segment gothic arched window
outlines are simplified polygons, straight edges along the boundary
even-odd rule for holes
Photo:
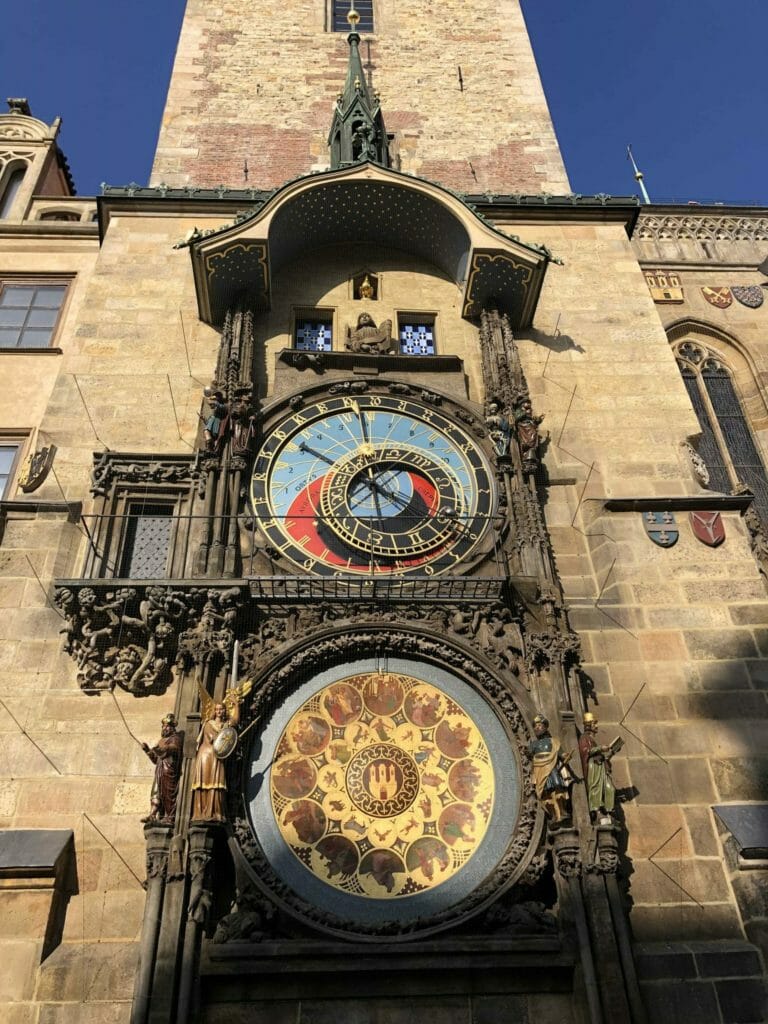
[[[709,471],[711,489],[728,493],[738,484],[744,484],[754,493],[756,506],[763,517],[768,520],[768,479],[764,462],[739,398],[731,371],[723,364],[718,355],[701,345],[688,340],[675,346],[675,351],[684,382],[701,427],[702,434],[698,449]]]
[[[26,164],[16,167],[12,169],[6,181],[0,197],[0,219],[4,219],[9,216],[12,206],[21,186],[26,170]]]

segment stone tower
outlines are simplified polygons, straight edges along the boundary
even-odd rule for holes
[[[764,212],[642,210],[635,199],[570,194],[518,5],[333,4],[189,0],[150,186],[106,187],[97,208],[74,198],[54,136],[19,100],[0,120],[1,193],[17,224],[0,233],[0,327],[14,373],[4,428],[4,656],[12,667],[3,694],[11,766],[0,793],[5,843],[0,858],[11,1013],[119,1021],[480,1022],[736,1021],[761,1019],[764,861],[765,571],[762,359],[764,308],[755,254],[767,236]]]
[[[469,12],[463,3],[432,5],[414,0],[373,3],[373,33],[367,16],[361,26],[361,55],[366,77],[384,103],[393,167],[465,191],[568,192],[568,184],[518,1],[479,0]],[[227,0],[214,8],[200,0],[187,5],[152,174],[152,184],[236,187],[244,183],[243,168],[247,162],[250,184],[273,189],[292,177],[329,166],[327,140],[330,115],[344,82],[347,64],[346,17],[349,5],[341,2],[301,0],[289,9],[245,0]]]

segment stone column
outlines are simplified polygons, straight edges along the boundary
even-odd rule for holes
[[[131,1019],[131,1024],[145,1024],[148,1017],[158,940],[161,921],[170,844],[173,828],[151,823],[145,826],[147,876],[146,887],[147,894],[141,935],[138,967],[135,983]]]
[[[187,906],[187,916],[182,953],[176,1021],[188,1021],[194,1019],[198,1009],[199,961],[202,931],[208,919],[212,897],[212,860],[217,835],[222,828],[218,825],[193,825],[189,827],[188,837],[190,885]]]

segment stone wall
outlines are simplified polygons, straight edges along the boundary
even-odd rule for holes
[[[679,539],[673,548],[659,548],[646,536],[640,512],[605,510],[605,499],[697,495],[706,509],[706,494],[696,481],[680,443],[699,431],[658,315],[623,230],[597,224],[544,230],[538,225],[525,229],[565,259],[565,267],[550,269],[533,330],[518,342],[537,411],[545,413],[551,437],[547,448],[546,515],[572,621],[581,638],[590,709],[597,714],[605,743],[620,734],[626,745],[614,763],[614,778],[627,800],[620,808],[629,833],[623,863],[635,937],[646,940],[739,938],[744,932],[711,810],[713,803],[766,799],[764,745],[768,667],[765,627],[768,611],[765,588],[738,511],[724,514],[726,540],[719,548],[708,548],[693,536],[686,512],[677,512]]]
[[[375,89],[380,91],[387,131],[394,136],[395,166],[463,191],[568,192],[568,186],[518,0],[484,1],[472,6],[472,25],[468,25],[466,4],[453,0],[431,10],[415,0],[376,0],[376,35],[364,37],[360,52]],[[153,184],[274,187],[295,176],[328,166],[327,138],[335,99],[345,82],[348,52],[345,33],[326,32],[326,4],[320,0],[298,0],[289,11],[274,1],[225,0],[214,7],[202,0],[188,1],[152,174]]]

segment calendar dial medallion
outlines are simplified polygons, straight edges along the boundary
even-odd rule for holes
[[[432,574],[451,571],[477,546],[493,511],[493,482],[488,464],[477,443],[447,416],[416,401],[389,396],[365,395],[357,397],[339,396],[312,403],[286,418],[270,435],[257,458],[252,479],[252,503],[259,525],[274,546],[301,569],[322,575],[363,574]]]

